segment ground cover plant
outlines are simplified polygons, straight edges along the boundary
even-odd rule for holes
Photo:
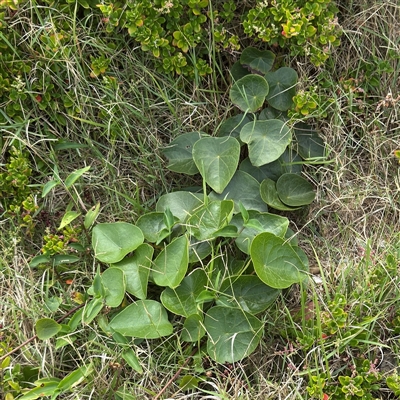
[[[0,362],[1,396],[7,399],[50,398],[214,398],[223,399],[288,398],[309,399],[396,398],[399,394],[399,235],[398,92],[399,80],[398,5],[387,1],[372,5],[360,0],[351,4],[284,2],[269,5],[249,4],[241,20],[232,3],[172,2],[174,14],[168,15],[169,2],[156,4],[157,16],[149,7],[139,15],[146,18],[133,29],[127,22],[137,11],[134,4],[122,9],[119,3],[97,6],[97,2],[2,2],[1,49],[2,77],[0,202],[2,209],[0,243]],[[167,42],[159,55],[145,45],[143,32],[152,25]],[[163,66],[173,52],[186,60],[186,67],[171,76]],[[174,25],[183,11],[202,27],[200,38],[191,39],[186,20]],[[326,39],[331,43],[331,57],[326,59]],[[245,25],[252,17],[256,35]],[[344,28],[338,48],[338,23]],[[276,32],[267,32],[276,20]]]

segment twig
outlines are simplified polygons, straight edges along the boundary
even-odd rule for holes
[[[178,377],[182,371],[189,361],[197,351],[197,348],[196,348],[185,361],[182,365],[174,375],[166,384],[158,394],[154,398],[154,400],[156,400],[160,398],[160,397],[167,389]]]
[[[36,334],[34,336],[30,338],[12,350],[1,357],[0,358],[0,362],[1,362],[6,358],[25,346],[31,342],[38,338]],[[83,307],[86,303],[82,303],[65,314],[56,321],[58,323],[62,322],[63,320],[76,311]]]

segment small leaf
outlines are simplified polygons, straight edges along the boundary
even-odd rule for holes
[[[299,208],[294,207],[290,207],[282,202],[279,197],[276,187],[276,183],[272,180],[267,178],[261,183],[260,187],[260,191],[261,197],[266,204],[275,209],[282,211],[293,211]]]
[[[134,351],[130,348],[127,348],[123,350],[121,355],[123,359],[127,362],[127,364],[137,372],[141,375],[143,373],[143,369],[139,362],[139,361]]]
[[[93,224],[97,218],[99,214],[100,210],[100,203],[97,203],[96,206],[94,206],[86,213],[84,221],[84,225],[85,229],[89,229]]]
[[[51,259],[49,256],[40,255],[34,257],[29,264],[29,266],[33,268],[39,266],[40,264],[44,264],[49,263]]]
[[[280,177],[276,183],[276,188],[278,195],[282,202],[292,207],[296,207],[305,205],[309,204],[314,200],[315,196],[315,192],[312,184],[302,177],[296,174],[285,174]]]
[[[299,153],[304,160],[313,159],[322,159],[326,158],[324,141],[312,127],[306,124],[302,123],[297,123],[294,128],[295,135],[297,142],[297,148]]]
[[[266,74],[272,67],[275,59],[275,55],[271,51],[267,50],[262,51],[251,47],[246,47],[242,52],[240,59],[240,63],[245,66],[249,67],[253,72],[257,72],[262,74]]]
[[[278,237],[271,233],[261,233],[253,239],[250,249],[250,253],[253,263],[255,271],[259,278],[267,285],[273,288],[279,289],[283,289],[288,287],[295,283],[299,283],[307,277],[306,272],[306,268],[297,254],[285,239]]]
[[[124,272],[120,269],[115,267],[111,267],[104,271],[102,275],[102,283],[106,291],[105,300],[106,305],[110,307],[118,307],[124,299],[125,291],[125,281]]]
[[[207,348],[208,353],[213,360],[222,364],[227,363],[233,363],[246,357],[254,351],[258,345],[262,337],[263,331],[263,323],[252,315],[237,308],[232,308],[217,306],[212,308],[207,312],[204,323],[208,335]]]
[[[36,334],[40,340],[46,340],[56,335],[61,329],[61,325],[52,319],[48,318],[44,318],[38,320],[35,325]]]
[[[199,384],[200,380],[196,377],[191,375],[185,375],[180,379],[179,386],[182,391],[192,390],[197,388]]]
[[[220,126],[217,132],[217,136],[224,137],[228,136],[233,137],[239,141],[240,131],[244,125],[251,121],[248,115],[243,114],[239,114],[225,120]]]
[[[53,266],[55,266],[63,264],[70,264],[75,263],[81,260],[81,258],[77,256],[68,254],[58,254],[54,256],[53,257],[53,263],[52,261]]]
[[[170,235],[170,230],[165,223],[165,213],[159,212],[151,212],[143,215],[137,220],[136,225],[140,228],[143,233],[146,240],[152,243],[158,243],[165,238]],[[179,222],[179,219],[177,217],[173,217],[175,223]]]
[[[205,330],[202,317],[198,314],[194,314],[187,317],[184,323],[182,332],[181,336],[181,340],[187,342],[199,342],[201,338],[206,334]]]
[[[81,169],[79,169],[73,172],[66,178],[65,182],[65,186],[66,188],[70,188],[85,172],[89,171],[91,167],[89,166]]]
[[[43,198],[55,187],[61,183],[59,180],[52,180],[48,182],[43,186],[42,193],[42,198]]]
[[[94,298],[86,304],[82,317],[82,322],[85,324],[90,324],[97,316],[100,313],[104,306],[102,298]]]
[[[83,382],[85,378],[93,372],[93,366],[94,365],[90,364],[86,366],[83,366],[72,372],[65,377],[59,382],[58,387],[59,392],[63,392],[72,388]]]
[[[294,69],[286,67],[282,67],[275,71],[267,73],[265,77],[268,83],[270,89],[267,98],[268,104],[278,110],[283,111],[289,110],[294,104],[292,100],[296,93],[296,86],[298,79],[297,73]]]
[[[60,226],[56,229],[60,230],[64,228],[64,227],[68,225],[82,214],[80,212],[72,211],[67,211],[64,215],[61,221]]]
[[[35,400],[40,398],[44,398],[46,396],[52,396],[57,390],[58,385],[60,380],[56,378],[51,378],[51,380],[46,381],[40,380],[35,382],[36,387],[23,394],[21,397],[18,397],[19,400]],[[4,399],[7,400],[7,398]]]
[[[167,313],[161,304],[153,300],[140,300],[128,306],[124,309],[111,320],[110,325],[111,328],[125,336],[131,336],[137,338],[150,339],[154,339],[172,334],[173,330],[172,324],[169,322]]]
[[[121,260],[130,252],[136,249],[145,240],[142,231],[137,227],[131,224],[122,222],[118,222],[116,223],[107,223],[97,224],[92,231],[92,242],[96,258],[100,261],[106,263],[115,263]]]
[[[193,148],[193,158],[201,174],[209,186],[218,193],[221,193],[228,184],[237,169],[240,153],[240,145],[238,141],[231,137],[211,137],[209,138],[203,138],[196,142]]]
[[[267,82],[262,76],[256,75],[247,75],[235,82],[232,87],[230,91],[230,98],[233,103],[240,109],[245,112],[256,112],[260,108],[261,108],[269,91],[269,87]]]

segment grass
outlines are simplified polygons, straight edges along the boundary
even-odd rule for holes
[[[75,387],[61,397],[67,399],[117,399],[116,387],[127,393],[119,398],[154,399],[166,387],[161,399],[319,399],[327,392],[333,399],[341,399],[339,377],[361,375],[360,362],[365,359],[382,374],[377,388],[364,390],[380,399],[396,398],[385,382],[387,376],[399,374],[400,294],[398,267],[400,260],[400,189],[399,166],[392,152],[399,147],[400,27],[400,7],[394,2],[356,0],[341,4],[340,22],[344,29],[341,46],[334,53],[325,69],[316,72],[303,60],[290,60],[305,83],[318,86],[321,94],[333,100],[325,118],[318,118],[317,122],[329,149],[330,165],[309,166],[307,173],[317,184],[317,198],[309,210],[295,218],[294,226],[320,281],[289,290],[263,316],[269,327],[258,350],[246,359],[233,365],[218,365],[208,358],[191,357],[192,347],[179,342],[178,334],[164,340],[144,341],[138,346],[138,356],[144,372],[140,375],[123,363],[121,349],[115,348],[98,321],[79,330],[71,345],[57,349],[53,340],[31,342],[10,357],[10,363],[0,371],[4,395],[12,391],[16,397],[36,377],[63,377],[89,360],[93,361],[95,379]],[[44,305],[60,300],[69,307],[76,305],[73,299],[87,290],[97,267],[89,257],[80,265],[57,270],[30,268],[29,261],[40,252],[46,227],[54,231],[70,203],[87,210],[100,201],[100,221],[136,221],[139,216],[153,208],[159,196],[176,188],[199,184],[196,180],[169,173],[159,149],[180,133],[201,130],[211,134],[231,111],[226,84],[215,78],[202,80],[202,85],[161,74],[151,69],[151,60],[130,42],[114,41],[100,32],[90,14],[81,22],[72,22],[73,31],[54,53],[46,48],[52,30],[46,24],[63,22],[64,15],[50,8],[43,13],[29,1],[10,27],[17,35],[10,45],[15,53],[21,45],[39,51],[38,61],[33,70],[24,76],[30,95],[37,96],[41,88],[53,83],[62,91],[43,111],[35,101],[31,109],[23,109],[20,123],[11,119],[2,126],[2,165],[9,145],[23,144],[30,152],[33,172],[32,189],[37,195],[39,209],[33,235],[24,235],[17,221],[3,215],[0,224],[0,356],[34,335],[35,320],[53,315]],[[39,196],[42,185],[58,175],[63,181],[72,171],[91,165],[90,171],[71,190],[59,185],[43,199]],[[101,53],[109,56],[108,80],[89,78],[91,57]],[[184,391],[179,386],[184,375],[195,376],[199,381],[197,389]],[[316,384],[312,398],[312,377],[323,379],[325,386]],[[326,87],[320,88],[319,75],[325,78]],[[71,107],[56,109],[57,105],[71,103]],[[169,383],[181,367],[180,376]],[[23,24],[36,18],[37,24]],[[66,142],[73,147],[62,149]],[[74,149],[72,144],[84,145]]]

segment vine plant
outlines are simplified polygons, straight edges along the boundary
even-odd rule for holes
[[[87,294],[87,304],[73,315],[67,324],[61,324],[47,317],[36,322],[36,331],[40,340],[56,336],[59,347],[67,345],[76,329],[81,323],[88,324],[97,319],[99,325],[122,350],[122,356],[130,366],[140,373],[142,369],[135,350],[135,339],[154,339],[175,334],[180,336],[180,341],[199,346],[206,342],[205,352],[218,363],[232,363],[242,359],[254,351],[265,333],[265,324],[259,317],[275,300],[283,289],[307,280],[308,260],[289,227],[289,221],[286,217],[270,213],[268,208],[286,211],[293,211],[314,201],[313,186],[300,175],[304,160],[321,161],[324,157],[324,146],[317,133],[305,125],[290,127],[286,112],[292,105],[298,75],[293,69],[284,67],[273,71],[274,54],[247,47],[232,72],[233,82],[230,93],[231,100],[242,112],[221,124],[215,137],[194,131],[177,137],[163,151],[169,162],[169,170],[193,175],[201,173],[204,186],[197,191],[177,191],[160,196],[155,211],[144,214],[134,224],[123,222],[94,224],[100,208],[94,208],[85,216],[84,228],[91,230],[93,254],[100,267]],[[60,394],[66,387],[65,378],[61,381],[40,381],[40,393]],[[76,372],[76,379],[84,379],[90,368]],[[248,157],[241,160],[242,153],[248,153]],[[104,307],[111,309],[106,313],[101,313]],[[29,392],[22,399],[30,399]]]

